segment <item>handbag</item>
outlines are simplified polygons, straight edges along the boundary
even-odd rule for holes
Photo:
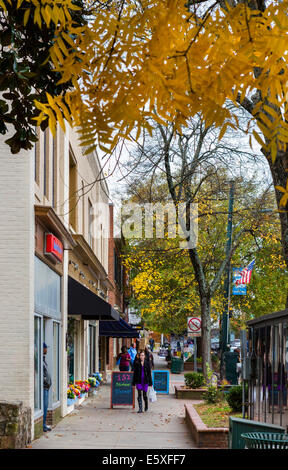
[[[152,403],[157,401],[157,393],[152,386],[149,390],[149,401]]]

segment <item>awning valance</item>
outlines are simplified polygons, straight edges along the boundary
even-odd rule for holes
[[[99,324],[99,336],[103,336],[119,338],[125,337],[128,338],[139,338],[139,331],[138,331],[133,328],[126,322],[123,319],[119,318],[120,319],[116,322],[100,321]]]
[[[80,315],[85,320],[106,320],[109,324],[111,320],[118,321],[120,317],[118,312],[112,308],[110,304],[101,298],[86,287],[71,277],[69,275],[68,282],[68,315]]]

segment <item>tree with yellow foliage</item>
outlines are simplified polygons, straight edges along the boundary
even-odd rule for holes
[[[3,57],[9,51],[14,58],[2,63],[3,74],[11,74],[10,84],[5,81],[0,91],[9,93],[0,102],[0,132],[6,133],[6,123],[16,124],[15,114],[23,116],[18,125],[13,151],[28,147],[35,137],[25,117],[31,122],[31,110],[35,115],[37,125],[48,123],[53,134],[57,120],[65,130],[65,121],[79,128],[83,145],[90,151],[98,145],[105,151],[111,151],[121,138],[129,138],[132,130],[138,139],[143,129],[152,130],[150,118],[154,117],[160,123],[173,122],[176,132],[192,116],[200,113],[205,126],[216,125],[221,129],[220,139],[229,127],[238,128],[238,116],[229,106],[229,102],[246,110],[249,122],[256,121],[258,128],[253,133],[270,165],[280,216],[284,259],[288,265],[288,216],[285,208],[288,196],[287,176],[288,162],[287,144],[288,140],[287,107],[288,78],[287,73],[287,2],[267,2],[263,0],[241,1],[233,0],[210,2],[203,0],[112,0],[101,1],[85,0],[80,4],[72,0],[0,0],[0,12],[3,28],[0,37]],[[39,83],[30,82],[34,61],[29,59],[29,50],[17,57],[23,43],[27,42],[28,50],[32,44],[30,32],[45,45],[45,36],[41,33],[52,30],[43,59],[45,64],[49,64],[49,81],[53,70],[55,88],[42,85],[43,93],[33,95]],[[31,99],[19,112],[18,107],[10,113],[7,108],[11,99],[18,103],[27,96],[26,81],[31,84]],[[17,96],[10,95],[14,80],[19,81]],[[72,13],[80,9],[83,18],[79,21]],[[48,80],[43,67],[40,77],[42,81]],[[34,106],[29,110],[29,105],[34,98]]]
[[[156,201],[171,202],[177,209],[183,201],[188,206],[193,203],[198,205],[198,232],[199,242],[193,245],[188,245],[185,250],[179,250],[179,238],[169,245],[158,240],[151,264],[149,243],[144,239],[144,248],[148,253],[148,265],[145,264],[145,256],[141,251],[142,243],[138,243],[135,248],[139,250],[138,258],[132,250],[130,260],[138,261],[140,271],[133,282],[134,288],[143,308],[143,300],[147,302],[144,309],[163,320],[165,317],[171,327],[174,317],[178,329],[184,328],[184,317],[195,313],[195,309],[202,314],[202,350],[204,370],[210,359],[211,308],[219,308],[219,299],[223,299],[222,282],[227,267],[246,234],[256,234],[262,223],[261,208],[273,203],[273,199],[263,187],[261,198],[257,191],[257,184],[235,176],[237,192],[234,214],[235,225],[241,224],[234,233],[231,249],[226,252],[226,230],[228,205],[227,196],[229,168],[223,166],[241,157],[241,152],[231,142],[215,140],[215,128],[203,128],[200,120],[195,119],[174,138],[173,125],[163,127],[159,124],[155,137],[150,139],[146,136],[134,159],[130,156],[128,163],[130,171],[136,161],[135,168],[131,175],[130,193],[136,192],[131,202],[147,201],[152,193]],[[173,253],[182,271],[182,275],[169,269],[169,251],[173,267]],[[146,190],[147,180],[142,177],[145,172],[150,175],[151,182]],[[161,281],[163,289],[155,287],[154,296],[150,287]],[[163,266],[161,276],[157,278],[158,262]],[[187,228],[187,241],[190,233],[189,218],[183,231]],[[169,285],[175,286],[173,298]],[[156,195],[152,189],[155,184],[157,188]],[[167,277],[166,271],[165,257],[167,257]],[[161,184],[156,185],[160,176]]]
[[[2,22],[12,23],[12,15],[17,13],[17,20],[8,41],[2,39],[2,55],[9,50],[16,59],[6,63],[8,73],[16,68],[20,93],[15,97],[8,96],[0,102],[2,124],[0,130],[6,132],[6,123],[16,124],[15,114],[30,115],[29,106],[9,112],[9,101],[19,102],[26,92],[21,89],[32,72],[27,53],[17,59],[17,51],[21,46],[15,40],[18,34],[24,41],[31,27],[41,37],[44,28],[51,29],[48,55],[43,58],[57,78],[55,90],[43,88],[45,98],[34,97],[35,124],[42,125],[46,122],[54,134],[57,120],[65,130],[65,121],[79,128],[82,144],[90,151],[98,146],[104,151],[110,152],[122,138],[129,138],[132,131],[137,140],[144,128],[152,132],[151,117],[161,126],[172,121],[175,133],[180,131],[190,117],[199,113],[206,127],[214,125],[220,129],[219,139],[223,136],[229,127],[238,128],[238,117],[228,103],[246,109],[249,123],[255,121],[258,127],[253,133],[269,163],[273,179],[281,224],[282,247],[285,261],[288,266],[288,214],[285,208],[288,200],[287,172],[288,166],[287,144],[288,140],[287,107],[288,78],[287,59],[287,2],[267,2],[263,0],[241,1],[233,0],[209,2],[204,0],[85,0],[81,8],[85,11],[86,21],[80,22],[70,13],[80,8],[71,0],[0,0]],[[30,127],[19,126],[13,151],[28,147],[35,138]],[[24,70],[20,65],[26,60]],[[8,92],[11,84],[5,85]]]

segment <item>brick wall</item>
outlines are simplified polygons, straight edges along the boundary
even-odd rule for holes
[[[194,441],[199,448],[216,448],[220,449],[224,448],[228,448],[228,428],[208,428],[203,422],[197,412],[192,405],[185,404],[185,420],[191,432]]]
[[[34,396],[34,293],[34,156],[33,151],[23,151],[16,155],[11,154],[8,146],[4,142],[12,133],[0,137],[0,156],[1,160],[0,171],[0,311],[0,400],[21,400],[25,406],[33,408]]]

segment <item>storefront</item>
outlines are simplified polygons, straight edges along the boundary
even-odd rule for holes
[[[284,310],[252,320],[248,322],[249,334],[249,350],[244,375],[248,382],[249,388],[249,397],[248,401],[249,405],[248,414],[249,419],[282,426],[288,426],[288,420],[287,391],[288,385],[287,381],[288,367],[288,310]]]
[[[61,277],[35,255],[35,316],[34,321],[35,343],[35,379],[34,383],[35,389],[35,418],[41,413],[42,407],[42,379],[40,371],[41,370],[43,343],[44,342],[48,345],[47,362],[52,378],[52,389],[49,398],[49,409],[52,410],[60,406],[60,330],[62,327],[61,302]]]
[[[121,318],[117,321],[105,321],[101,320],[99,323],[99,333],[101,342],[105,342],[106,346],[109,347],[109,338],[112,347],[107,352],[107,364],[110,356],[110,367],[113,371],[114,367],[115,369],[117,356],[121,349],[124,340],[137,340],[140,336],[139,331],[129,325],[126,321]]]
[[[35,438],[42,432],[43,402],[43,343],[48,344],[46,360],[52,381],[52,385],[49,392],[49,397],[47,417],[47,424],[56,424],[65,413],[62,407],[66,405],[63,401],[63,378],[67,375],[62,366],[66,361],[65,353],[66,347],[63,333],[66,329],[65,316],[65,300],[64,296],[66,279],[64,275],[64,248],[71,248],[75,243],[51,207],[35,206],[35,244],[34,267],[34,420]]]
[[[107,321],[107,323],[117,323],[120,317],[118,312],[107,302],[83,284],[69,275],[68,282],[68,324],[71,332],[69,335],[69,373],[71,378],[82,379],[87,378],[89,374],[100,371],[105,374],[106,370],[108,354],[108,342],[105,337],[99,337],[99,325],[101,321]]]

